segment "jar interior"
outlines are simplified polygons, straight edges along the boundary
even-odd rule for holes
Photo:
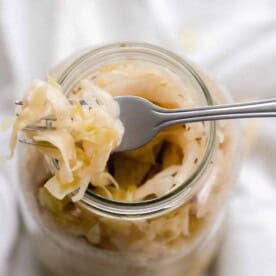
[[[139,95],[138,91],[138,96],[142,96],[161,106],[169,108],[204,106],[212,104],[212,100],[204,84],[194,71],[192,67],[187,64],[183,65],[183,60],[165,51],[156,50],[155,48],[148,47],[146,48],[140,45],[125,45],[108,46],[86,53],[65,70],[58,80],[66,94],[70,95],[79,84],[82,79],[91,79],[100,86],[97,80],[101,75],[113,70],[117,66],[128,64],[139,65],[140,67],[151,68],[149,71],[159,70],[168,75],[177,82],[183,86],[181,92],[178,96],[189,97],[190,100],[187,105],[181,106],[175,101],[171,104],[161,104],[158,98],[154,100],[144,95]],[[182,188],[188,187],[189,191],[192,187],[191,182],[202,173],[202,168],[206,167],[207,159],[209,159],[214,137],[214,124],[208,122],[204,123],[200,123],[206,139],[202,145],[203,153],[201,157],[193,159],[194,165],[180,185],[175,186],[166,193],[158,197],[149,195],[140,200],[144,202],[153,202],[158,199],[168,196],[173,192],[176,194]],[[92,201],[102,200],[105,196],[91,187],[87,191],[86,196],[93,197]],[[112,168],[112,161],[117,154],[111,157],[108,168]],[[110,200],[116,202],[125,201],[118,197]],[[201,143],[201,137],[194,137],[197,143]],[[133,90],[123,94],[126,95],[134,95]],[[170,93],[175,91],[170,91],[166,97],[171,97]],[[103,86],[102,88],[110,92],[109,89]],[[105,204],[110,199],[106,198],[104,200]],[[115,92],[114,96],[122,94]],[[141,202],[131,202],[132,205]],[[139,91],[139,84],[135,89]],[[174,166],[180,162],[176,160]],[[177,151],[177,147],[173,150]],[[126,69],[125,73],[128,73]]]

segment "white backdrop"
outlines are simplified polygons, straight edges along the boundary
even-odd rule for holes
[[[206,70],[210,75],[228,88],[236,100],[266,98],[276,96],[276,2],[272,0],[247,1],[207,0],[92,0],[75,1],[71,0],[0,0],[0,91],[1,95],[0,110],[1,117],[12,111],[12,104],[34,77],[44,77],[48,69],[61,59],[80,48],[115,41],[132,41],[149,42],[168,48],[186,56]],[[216,264],[213,274],[220,276],[243,276],[276,275],[276,193],[275,178],[276,144],[275,140],[276,122],[273,118],[252,122],[249,132],[254,138],[245,139],[245,146],[249,151],[245,159],[237,190],[230,204],[230,221],[227,237]],[[16,206],[11,187],[14,182],[14,162],[1,167],[0,185],[0,275],[41,276],[41,272],[29,253],[27,244],[17,219]],[[7,136],[1,135],[1,146],[7,142]]]

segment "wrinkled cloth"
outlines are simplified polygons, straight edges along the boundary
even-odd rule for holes
[[[251,0],[216,1],[199,0],[195,1],[181,0],[87,0],[80,1],[59,0],[0,0],[0,86],[1,90],[0,113],[2,117],[10,112],[14,100],[19,97],[34,77],[44,78],[49,68],[62,59],[81,48],[89,47],[101,44],[120,41],[135,41],[153,43],[174,51],[202,67],[210,76],[228,89],[236,101],[275,97],[276,93],[275,69],[276,65],[276,2],[272,0],[255,1]],[[274,163],[276,159],[275,119],[262,119],[245,122],[244,143],[245,155],[237,187],[230,203],[229,218],[226,237],[213,269],[212,275],[225,276],[241,275],[245,276],[276,275],[276,192]],[[15,197],[12,187],[15,180],[12,176],[15,170],[13,162],[1,167],[0,176],[0,211],[3,224],[0,229],[0,275],[25,275],[31,276],[42,275],[42,271],[33,259],[23,233],[19,230]]]

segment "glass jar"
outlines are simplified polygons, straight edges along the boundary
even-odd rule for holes
[[[123,202],[107,199],[88,189],[80,203],[62,202],[52,199],[48,206],[41,188],[51,173],[43,159],[35,147],[20,145],[20,163],[21,204],[30,239],[36,255],[51,272],[51,275],[147,275],[198,275],[205,270],[215,254],[222,238],[228,196],[234,185],[240,158],[239,141],[239,128],[236,121],[224,121],[203,123],[207,138],[202,159],[193,161],[197,164],[185,182],[160,197],[138,202]],[[177,77],[185,87],[185,91],[193,96],[196,105],[209,105],[228,102],[230,97],[205,75],[180,57],[168,51],[151,45],[132,43],[120,43],[106,46],[76,54],[54,68],[50,73],[63,88],[65,94],[69,94],[81,79],[89,77],[96,79],[99,73],[113,68],[114,64],[136,62],[143,62],[165,69]]]

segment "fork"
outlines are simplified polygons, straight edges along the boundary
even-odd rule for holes
[[[120,106],[120,119],[125,127],[125,132],[121,144],[113,151],[117,152],[136,149],[146,144],[152,139],[163,129],[173,125],[197,122],[219,120],[244,118],[265,117],[276,117],[276,99],[272,99],[259,101],[233,104],[219,105],[185,109],[168,109],[160,107],[143,98],[135,96],[119,96],[114,98]],[[46,122],[44,126],[36,126],[38,125],[27,126],[23,131],[36,130],[44,130],[53,129],[51,122],[55,118],[44,118]],[[48,146],[34,141],[31,139],[19,138],[19,142],[29,144],[43,146]],[[80,100],[80,104],[84,105],[88,105],[84,100]],[[22,105],[22,102],[18,101],[16,105]]]

